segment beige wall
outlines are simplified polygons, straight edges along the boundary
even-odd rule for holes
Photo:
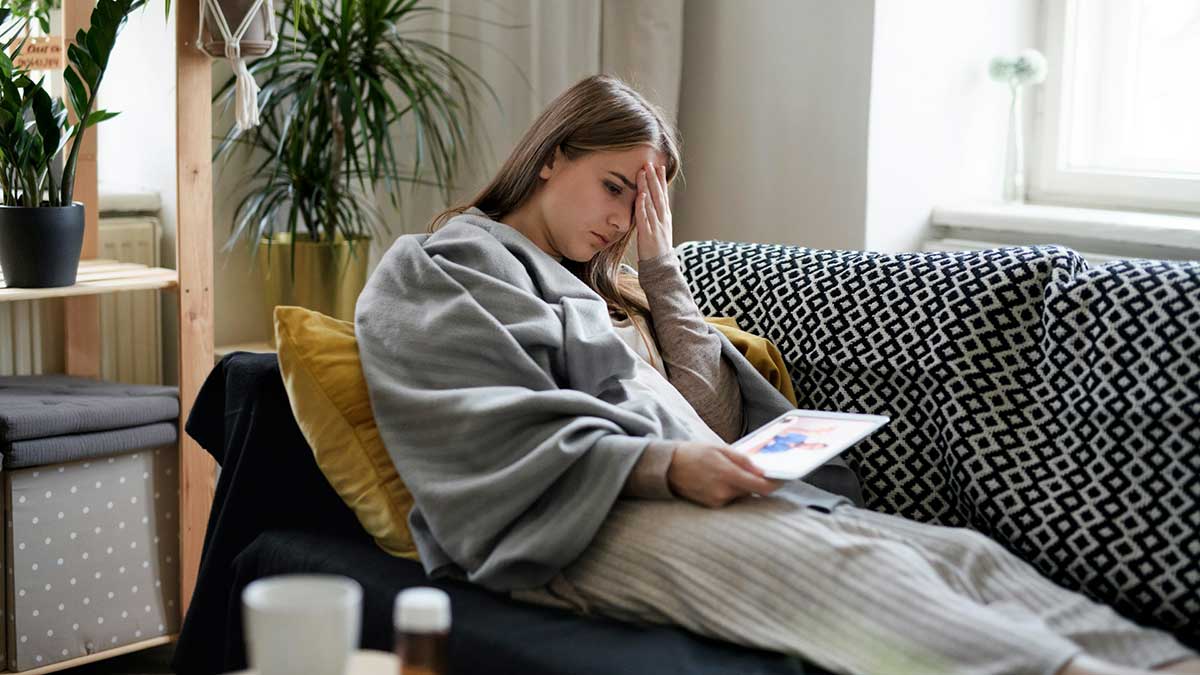
[[[686,0],[683,81],[679,122],[684,142],[684,182],[676,192],[674,216],[677,241],[712,238],[839,248],[861,248],[865,240],[867,128],[871,65],[874,0],[756,0],[750,3],[721,0]]]

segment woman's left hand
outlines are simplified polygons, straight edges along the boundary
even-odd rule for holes
[[[641,261],[660,256],[672,250],[672,218],[668,201],[665,165],[655,165],[649,162],[639,171],[637,179],[638,190],[634,206],[634,216],[637,229],[637,240],[638,260]]]

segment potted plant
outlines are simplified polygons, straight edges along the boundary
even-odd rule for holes
[[[22,31],[12,29],[15,19],[26,22],[36,18],[45,27],[46,0],[30,0],[0,9],[0,96],[0,268],[9,287],[54,287],[74,284],[84,234],[84,205],[72,199],[81,138],[87,129],[117,114],[95,109],[96,99],[117,36],[130,13],[144,4],[145,0],[97,0],[88,30],[80,30],[67,50],[68,65],[63,74],[71,107],[77,114],[76,122],[69,121],[63,100],[50,97],[40,80],[34,81],[28,72],[16,67],[8,54],[18,55],[25,39]],[[65,160],[60,157],[69,144]]]
[[[252,157],[225,250],[244,240],[251,248],[266,289],[265,325],[271,326],[271,308],[278,304],[296,304],[352,321],[355,301],[365,283],[369,242],[381,229],[390,232],[375,203],[376,189],[386,189],[391,205],[400,206],[400,183],[434,185],[447,194],[473,127],[475,83],[482,83],[499,105],[495,93],[476,72],[444,50],[401,29],[406,21],[435,8],[417,6],[416,0],[339,0],[308,7],[299,19],[291,2],[283,1],[279,49],[249,66],[259,86],[259,125],[239,135],[234,126],[219,143],[213,158],[226,160],[240,147]],[[412,168],[406,170],[392,136],[408,120],[416,140]],[[214,104],[230,105],[236,78],[232,76],[214,95]],[[422,174],[423,164],[433,168],[432,177]]]

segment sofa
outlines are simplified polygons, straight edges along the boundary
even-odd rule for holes
[[[893,422],[845,455],[862,480],[868,507],[926,522],[972,527],[996,539],[1057,582],[1106,603],[1140,623],[1165,628],[1193,647],[1200,646],[1200,398],[1200,264],[1132,260],[1091,268],[1076,253],[1062,247],[1020,247],[957,253],[882,254],[702,240],[677,247],[689,282],[704,315],[734,317],[741,328],[772,340],[784,356],[801,408],[887,414]],[[362,646],[391,649],[391,600],[401,588],[431,583],[450,592],[455,623],[451,641],[451,670],[474,673],[822,673],[802,659],[710,640],[673,627],[628,624],[520,603],[450,578],[427,582],[418,563],[380,551],[322,475],[296,425],[273,355],[233,353],[213,368],[189,416],[186,429],[222,466],[196,588],[177,646],[173,668],[181,674],[223,672],[245,666],[239,603],[240,589],[256,578],[290,572],[338,573],[354,577],[365,587]]]

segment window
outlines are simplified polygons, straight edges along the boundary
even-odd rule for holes
[[[1046,0],[1044,48],[1049,64],[1048,79],[1038,91],[1036,134],[1030,186],[1030,197],[1038,202],[1200,213],[1200,77],[1195,69],[1200,62],[1200,0]]]

